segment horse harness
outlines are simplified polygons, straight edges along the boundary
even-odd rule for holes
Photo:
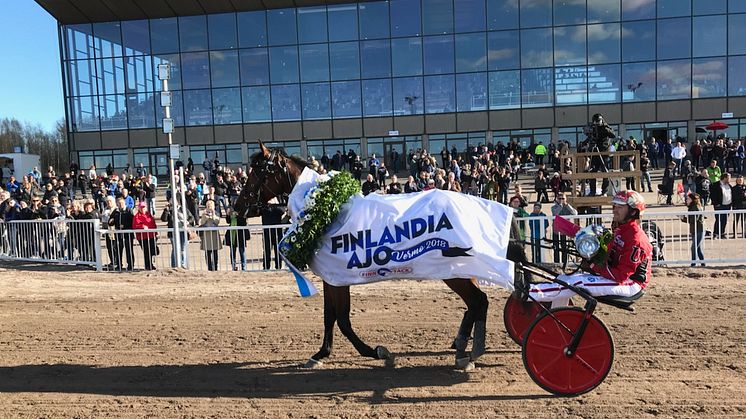
[[[261,198],[264,190],[272,196],[277,197],[280,202],[286,202],[289,194],[288,192],[279,192],[275,191],[265,182],[267,178],[279,174],[283,174],[287,177],[288,185],[292,186],[292,181],[289,169],[286,163],[285,156],[276,150],[272,150],[269,157],[261,163],[255,163],[250,166],[258,180],[256,189],[248,191],[248,198],[254,200],[254,204],[248,204],[246,208],[246,213],[254,206],[259,214],[262,210],[268,207],[268,204]]]

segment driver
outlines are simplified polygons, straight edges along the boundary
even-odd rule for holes
[[[608,255],[606,263],[602,266],[587,262],[582,265],[591,273],[579,273],[570,275],[560,274],[558,279],[586,290],[593,296],[611,296],[630,297],[635,295],[646,288],[650,280],[652,260],[652,247],[647,236],[640,226],[641,216],[646,207],[643,197],[635,191],[620,191],[613,197],[613,225],[617,226],[613,233],[613,239],[608,245]],[[553,307],[565,306],[569,304],[569,299],[576,294],[565,287],[550,282],[533,284],[523,283],[516,283],[517,290],[522,288],[518,296],[527,299],[529,294],[538,302],[551,302]]]

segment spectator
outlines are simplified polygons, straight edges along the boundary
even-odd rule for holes
[[[187,255],[186,250],[188,238],[187,228],[195,225],[195,220],[190,212],[187,212],[187,218],[185,221],[183,212],[178,207],[174,212],[173,199],[165,204],[166,205],[160,217],[160,220],[167,223],[168,230],[167,235],[171,243],[171,267],[186,267],[186,261]],[[181,246],[179,258],[177,260],[176,249],[176,241],[172,230],[174,227],[174,215],[178,223],[179,236]],[[177,196],[176,201],[180,202],[180,197]]]
[[[710,192],[711,186],[711,182],[706,168],[701,168],[699,175],[695,179],[695,190],[700,197],[700,203],[703,208],[705,208],[709,201]]]
[[[509,205],[512,208],[514,217],[519,218],[526,218],[529,214],[527,213],[522,205],[522,196],[516,195],[510,198]],[[521,241],[526,239],[526,221],[520,221],[518,223],[521,237]]]
[[[536,157],[536,163],[537,165],[545,163],[544,162],[544,158],[547,152],[546,148],[541,141],[535,146],[534,153]]]
[[[112,214],[116,209],[116,202],[114,196],[106,196],[105,200],[106,206],[101,212],[101,220],[102,226],[106,226],[109,231],[105,235],[105,244],[110,262],[108,266],[108,270],[113,270],[117,265],[115,257],[116,249],[116,245],[114,229],[109,223]]]
[[[719,182],[712,184],[711,189],[711,195],[713,206],[716,211],[729,211],[732,207],[732,188],[730,184],[730,173],[724,173]],[[726,230],[728,215],[727,213],[715,214],[715,224],[713,234],[715,238],[726,238]]]
[[[216,271],[218,268],[218,252],[222,247],[222,243],[220,239],[220,233],[216,230],[209,230],[207,231],[200,231],[201,244],[201,248],[205,253],[206,260],[208,271]],[[206,228],[211,228],[218,227],[220,219],[216,211],[215,201],[208,200],[205,206],[205,210],[199,220],[199,227]]]
[[[127,271],[132,271],[134,265],[133,248],[133,235],[131,232],[119,233],[115,233],[114,262],[114,269],[122,271],[124,268],[122,261],[122,253],[126,252]],[[132,213],[126,206],[124,199],[120,197],[116,199],[117,208],[111,212],[108,223],[115,231],[120,230],[132,230],[134,218]]]
[[[369,172],[373,177],[375,181],[378,172],[377,172],[380,162],[375,153],[373,153],[368,161],[368,166]]]
[[[246,227],[247,225],[246,218],[240,215],[230,207],[227,212],[226,221],[231,228],[225,232],[225,242],[230,248],[230,258],[233,271],[238,271],[236,256],[237,252],[240,259],[241,272],[246,270],[246,241],[250,239],[250,232]]]
[[[447,180],[443,186],[443,190],[451,191],[456,192],[462,192],[460,181],[459,183],[456,179],[455,173],[449,171]]]
[[[561,263],[565,266],[568,258],[567,251],[567,237],[557,232],[553,232],[552,239],[554,254],[554,263]],[[567,202],[565,193],[559,192],[556,196],[555,201],[551,208],[552,218],[558,215],[562,216],[573,215],[577,215],[577,210]]]
[[[413,176],[409,176],[407,181],[404,186],[404,192],[407,193],[411,193],[418,192],[421,190],[420,189],[416,181],[415,181]]]
[[[622,171],[630,172],[635,170],[635,156],[628,156],[622,164]],[[625,177],[625,190],[632,190],[636,191],[635,179],[633,176]]]
[[[692,243],[691,248],[691,266],[694,267],[697,260],[703,261],[704,259],[702,248],[705,235],[704,226],[704,216],[701,214],[690,214],[692,215],[681,216],[682,221],[689,224],[690,239]],[[689,212],[698,212],[703,210],[699,195],[691,191],[686,197],[686,204]],[[701,263],[701,266],[705,266],[705,263]]]
[[[722,175],[722,172],[717,160],[713,159],[710,163],[706,170],[712,186],[713,185],[718,182],[719,182]]]
[[[436,188],[435,185],[435,180],[431,178],[429,178],[426,185],[423,189],[423,191],[426,191],[431,190]]]
[[[533,209],[529,216],[531,219],[529,223],[531,237],[532,259],[533,263],[539,264],[543,262],[543,256],[542,258],[543,251],[541,246],[542,242],[546,236],[546,232],[549,226],[548,220],[539,218],[540,217],[547,217],[542,211],[542,205],[540,201],[533,204]]]
[[[132,196],[129,195],[129,193],[128,189],[124,188],[121,190],[122,198],[124,198],[127,209],[132,210],[135,208],[135,202]]]
[[[736,184],[731,188],[732,196],[732,206],[734,210],[742,210],[746,209],[746,186],[744,183],[744,176],[739,174],[736,178]],[[746,218],[746,214],[742,213],[736,213],[734,216],[734,234],[737,239],[740,231],[740,236],[746,238],[746,226],[743,224]]]
[[[534,178],[534,187],[537,194],[537,201],[540,203],[545,202],[549,202],[547,191],[548,186],[544,171],[538,170]]]
[[[696,191],[696,181],[697,173],[692,166],[692,162],[690,160],[686,160],[680,169],[680,173],[682,181],[684,193],[684,197],[688,195],[690,191]]]
[[[379,190],[380,186],[375,180],[374,175],[369,173],[366,180],[362,185],[361,189],[364,196],[366,196],[373,192]]]
[[[680,175],[681,173],[682,163],[687,154],[686,149],[681,142],[677,142],[676,146],[672,148],[671,155],[672,159],[675,164],[675,174]]]
[[[672,196],[674,192],[675,182],[674,171],[675,167],[675,163],[672,161],[668,163],[667,167],[664,172],[661,185],[659,187],[659,192],[664,195],[666,195],[666,205],[672,205]]]
[[[648,192],[652,192],[651,180],[651,176],[649,171],[650,167],[650,159],[649,159],[646,151],[642,151],[639,166],[640,166],[641,176],[640,183],[641,181],[641,188],[642,192],[645,192],[645,184],[647,184]]]
[[[733,156],[732,161],[733,159],[734,172],[739,174],[743,173],[744,160],[746,156],[745,153],[745,148],[742,140],[737,140],[734,149]]]
[[[263,234],[263,243],[264,247],[263,260],[263,266],[265,270],[270,270],[274,261],[274,269],[280,269],[282,265],[278,247],[278,244],[283,234],[282,228],[274,227],[269,228],[266,226],[275,226],[282,223],[282,219],[286,211],[286,207],[278,203],[274,199],[274,203],[269,205],[262,210],[262,223],[264,227]]]
[[[398,181],[398,179],[396,175],[392,175],[391,178],[390,184],[387,186],[386,190],[386,194],[400,194],[402,193],[402,189],[401,185]]]
[[[137,207],[137,211],[133,218],[133,223],[132,228],[135,230],[143,230],[143,232],[134,234],[137,239],[143,252],[144,264],[146,270],[156,270],[153,259],[159,252],[156,241],[158,233],[150,230],[157,229],[153,216],[149,213],[146,202],[141,202]]]
[[[380,163],[380,165],[377,170],[377,178],[380,188],[385,188],[385,179],[389,177],[389,173],[384,163]]]
[[[700,140],[697,139],[692,145],[690,149],[690,153],[692,158],[693,164],[693,168],[698,171],[702,164],[702,148]]]

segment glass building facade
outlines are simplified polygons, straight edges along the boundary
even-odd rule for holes
[[[746,0],[391,0],[103,23],[61,25],[62,54],[69,129],[70,133],[158,128],[164,115],[157,99],[162,86],[155,73],[160,63],[170,63],[172,70],[170,89],[174,91],[172,114],[177,126],[184,127],[426,115],[585,105],[616,104],[746,96]]]

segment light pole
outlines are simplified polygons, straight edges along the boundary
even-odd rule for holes
[[[158,64],[158,76],[163,85],[163,90],[161,93],[161,106],[164,107],[165,117],[163,120],[163,130],[167,137],[169,146],[169,183],[171,187],[172,197],[172,207],[171,211],[173,228],[173,242],[174,262],[177,268],[181,266],[181,238],[179,234],[179,230],[177,213],[178,209],[176,194],[177,195],[174,166],[174,153],[172,150],[172,136],[174,128],[174,122],[169,111],[172,103],[172,95],[168,88],[168,82],[170,78],[170,64]]]

